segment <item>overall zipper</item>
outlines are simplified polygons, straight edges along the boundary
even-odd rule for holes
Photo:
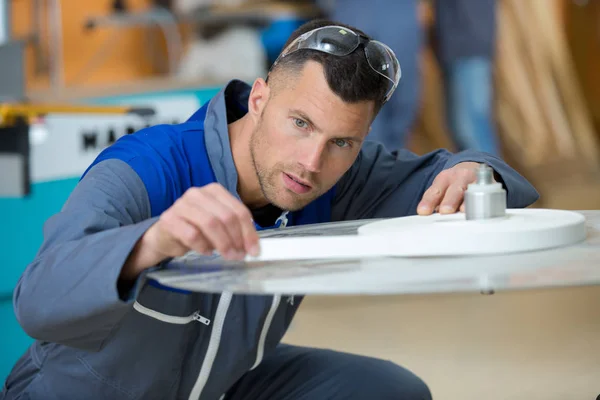
[[[223,326],[233,294],[230,292],[222,292],[217,308],[216,314],[214,318],[214,324],[211,333],[208,346],[205,357],[203,361],[199,375],[193,387],[189,397],[190,400],[195,400],[199,399],[208,380],[214,361],[215,361],[221,338]]]
[[[279,305],[281,299],[281,295],[274,295],[272,302],[271,307],[266,317],[261,333],[259,340],[257,351],[256,359],[254,364],[251,369],[256,368],[262,361],[264,354],[264,347],[267,335],[269,330],[275,313]]]
[[[136,301],[133,306],[133,308],[142,314],[146,315],[153,318],[167,323],[174,324],[181,324],[181,325],[190,323],[193,321],[197,321],[203,324],[208,326],[211,322],[208,318],[204,317],[197,311],[190,315],[181,317],[164,314],[148,308],[142,305]]]

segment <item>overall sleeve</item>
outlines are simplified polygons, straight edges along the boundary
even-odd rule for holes
[[[49,219],[44,226],[44,241],[37,255],[21,276],[14,293],[14,305],[17,318],[25,332],[37,339],[96,351],[115,325],[130,309],[143,278],[143,273],[131,288],[121,289],[119,283],[120,272],[135,244],[143,234],[157,220],[151,217],[149,200],[143,182],[131,167],[122,160],[112,159],[98,163],[90,169],[74,190],[60,212]]]
[[[339,182],[332,210],[332,220],[335,221],[415,215],[417,206],[426,190],[441,171],[452,167],[459,163],[468,161],[488,164],[496,173],[507,192],[507,208],[522,208],[533,204],[539,196],[536,190],[526,179],[500,159],[488,154],[469,150],[454,154],[442,149],[420,156],[405,150],[389,153],[382,145],[366,141],[356,161]]]

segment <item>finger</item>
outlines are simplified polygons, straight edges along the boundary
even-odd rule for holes
[[[444,180],[434,181],[434,182],[430,188],[426,190],[421,201],[418,206],[417,210],[418,214],[422,215],[426,215],[431,214],[440,203],[442,199],[447,188],[447,184]]]
[[[457,180],[460,180],[464,186],[462,187],[466,188],[468,184],[475,182],[477,179],[477,169],[478,167],[472,167],[470,168],[463,168],[458,170],[456,176],[457,174]],[[474,164],[476,165],[478,166],[478,164]]]
[[[186,220],[198,229],[206,239],[212,248],[218,251],[225,259],[234,259],[239,258],[234,246],[233,241],[221,220],[209,209],[210,205],[199,203],[188,199],[186,206],[178,209],[179,216]]]
[[[440,202],[443,196],[443,192],[441,188],[436,186],[432,186],[425,192],[421,201],[418,206],[417,211],[418,215],[428,215],[434,212],[434,211]]]
[[[204,191],[198,201],[202,201],[202,206],[206,209],[210,209],[210,212],[217,216],[224,226],[232,241],[234,250],[239,253],[238,258],[245,256],[244,239],[242,233],[241,221],[231,203],[233,203],[229,197],[233,197],[227,192],[226,194],[219,192]]]
[[[465,188],[459,184],[455,184],[450,186],[446,192],[442,201],[440,205],[440,214],[448,214],[455,213],[463,202]]]
[[[200,254],[209,255],[212,253],[213,249],[199,229],[175,213],[170,218],[166,218],[162,221],[165,228],[171,237],[172,239],[168,245],[170,254],[173,256],[181,256],[191,250],[195,251]]]
[[[460,212],[463,213],[465,212],[465,204],[464,199],[460,207]]]
[[[259,236],[253,222],[251,212],[244,204],[234,197],[222,187],[218,187],[215,191],[223,191],[222,201],[233,210],[238,219],[244,245],[244,250],[249,254],[253,256],[258,256],[260,251],[259,246]]]

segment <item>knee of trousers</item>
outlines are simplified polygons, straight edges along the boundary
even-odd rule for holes
[[[428,385],[417,375],[405,368],[390,361],[374,359],[372,359],[357,371],[360,377],[354,385],[356,390],[365,394],[370,393],[374,398],[381,399],[410,400],[431,400],[432,396]]]
[[[327,375],[330,387],[335,388],[338,395],[343,394],[343,398],[361,399],[370,398],[385,400],[431,400],[432,396],[428,385],[417,375],[405,368],[390,361],[370,357],[347,354],[337,354],[337,357],[328,357],[326,352],[318,355],[322,360],[316,364],[320,365],[322,374]]]

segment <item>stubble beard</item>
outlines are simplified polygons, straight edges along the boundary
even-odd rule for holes
[[[250,150],[251,158],[254,170],[258,180],[261,191],[266,200],[270,203],[274,204],[273,195],[276,191],[272,183],[272,177],[269,177],[269,174],[259,164],[257,160],[257,148],[259,144],[259,136],[258,134],[262,124],[258,125],[252,134],[250,142]]]
[[[288,197],[291,197],[291,204],[284,205],[279,203],[277,200],[278,191],[276,181],[279,176],[284,170],[284,166],[280,163],[276,164],[270,171],[262,167],[258,161],[257,149],[260,145],[260,131],[262,127],[262,120],[252,134],[250,141],[250,151],[252,163],[257,177],[262,194],[268,202],[283,210],[290,211],[296,211],[304,207],[314,199],[302,199],[290,192]],[[285,187],[280,190],[286,191]]]

